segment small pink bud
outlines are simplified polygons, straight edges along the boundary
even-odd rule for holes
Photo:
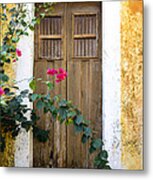
[[[1,96],[5,94],[5,92],[0,86],[0,96]]]
[[[22,52],[18,49],[16,49],[16,53],[18,57],[21,57],[22,56]]]

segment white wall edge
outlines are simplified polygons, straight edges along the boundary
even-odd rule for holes
[[[120,2],[114,1],[116,2],[103,2],[102,10],[103,18],[102,24],[103,34],[102,38],[103,40],[103,46],[102,53],[103,51],[102,75],[103,81],[102,85],[103,95],[103,100],[102,104],[103,114],[102,119],[103,132],[102,137],[103,135],[104,146],[106,150],[108,150],[109,155],[109,159],[110,165],[112,169],[122,169],[121,160],[121,135],[120,112],[121,108],[120,102],[121,104],[120,95],[120,73],[121,75],[120,68],[120,25]]]
[[[16,81],[19,81],[24,79],[28,79],[32,77],[33,76],[34,56],[34,32],[30,31],[29,32],[29,36],[25,37],[25,36],[21,38],[20,42],[18,43],[17,48],[21,50],[22,51],[22,55],[17,63],[16,68]],[[20,132],[19,136],[17,136],[15,143],[15,167],[32,167],[33,165],[33,142],[32,131],[30,131],[27,133],[23,128],[21,132]],[[29,89],[29,82],[26,80],[18,84],[18,85],[21,91],[22,90]],[[26,5],[29,12],[29,18],[32,18],[34,15],[34,4],[32,3]],[[29,106],[27,107],[33,108],[33,105],[27,100],[25,100],[25,103]],[[26,114],[28,115],[26,116],[30,118],[30,114]]]

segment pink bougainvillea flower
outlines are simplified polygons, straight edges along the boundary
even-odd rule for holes
[[[16,49],[16,53],[18,57],[21,57],[22,56],[22,52],[18,49]]]
[[[0,96],[1,96],[5,94],[5,92],[0,86]]]
[[[58,79],[54,81],[56,82],[57,83],[61,82],[62,81]]]
[[[59,73],[65,73],[65,70],[63,68],[59,68]]]
[[[60,68],[57,70],[53,68],[51,69],[52,68],[48,68],[47,71],[47,75],[51,75],[52,76],[56,75],[56,79],[55,82],[58,83],[62,81],[67,77],[67,73],[64,69]]]
[[[13,62],[16,62],[16,59],[14,59]]]
[[[58,73],[58,71],[56,69],[52,68],[53,69],[48,68],[47,70],[47,74],[50,75],[54,76],[54,75]]]
[[[66,78],[67,74],[67,73],[64,69],[60,68],[59,67],[58,72],[59,72],[56,77],[57,79],[56,78],[56,83],[58,83],[62,81]]]
[[[66,74],[58,74],[56,77],[57,79],[62,81],[63,80],[64,80],[66,76],[64,75]]]
[[[59,69],[59,74],[63,74],[66,78],[67,74],[67,73],[64,69],[60,68]]]

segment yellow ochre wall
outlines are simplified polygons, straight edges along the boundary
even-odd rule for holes
[[[8,133],[7,135],[6,133],[6,146],[5,151],[4,153],[0,153],[0,166],[10,167],[14,166],[14,141],[11,136],[12,135]],[[9,75],[9,77],[14,78],[15,76],[12,66],[12,62],[11,64],[4,65],[4,67],[5,73]],[[5,32],[7,31],[6,26],[3,26],[0,20],[0,36],[1,36],[0,40],[1,40]],[[15,5],[12,4],[8,4],[8,7],[11,8]],[[3,134],[3,130],[1,130],[2,132]],[[0,10],[1,12],[1,8]]]
[[[121,2],[121,124],[122,138],[121,136],[122,142],[122,158],[121,158],[123,166],[127,169],[143,169],[143,144],[142,146],[143,140],[143,108],[143,65],[143,23],[142,25],[143,19],[143,5],[142,1],[136,0],[128,0],[130,1]]]

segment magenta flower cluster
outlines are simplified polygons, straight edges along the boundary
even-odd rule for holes
[[[57,69],[51,68],[53,69],[49,68],[47,70],[47,75],[55,76],[57,78],[55,79],[56,83],[58,83],[64,80],[65,80],[66,76],[67,78],[67,73],[64,69],[60,68],[56,70]]]

